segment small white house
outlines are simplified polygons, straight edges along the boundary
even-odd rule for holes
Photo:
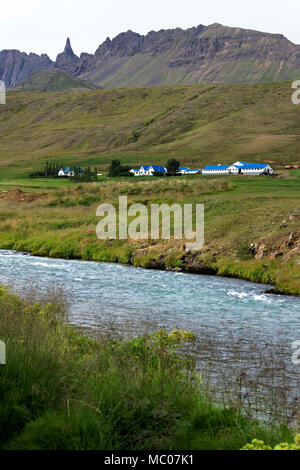
[[[73,176],[74,172],[72,172],[71,168],[61,168],[58,173],[58,176],[62,176],[66,177]]]
[[[137,169],[132,169],[131,168],[130,173],[133,173],[134,176],[139,176],[139,171],[141,170]]]
[[[168,171],[167,170],[164,166],[152,165],[142,165],[140,169],[139,170],[135,169],[130,170],[134,175],[135,176],[154,176],[152,175],[156,172],[162,173],[166,173]]]
[[[202,174],[205,175],[221,175],[228,174],[229,171],[228,170],[230,166],[231,165],[223,165],[219,164],[217,165],[209,165],[204,168],[203,167]]]
[[[58,173],[58,176],[69,177],[73,177],[75,175],[74,168],[69,168],[69,167],[67,168],[61,168]],[[82,175],[83,173],[83,171],[80,167],[79,171]]]
[[[236,162],[228,168],[228,172],[231,174],[239,174],[254,175],[269,174],[273,174],[273,170],[272,167],[268,164],[262,164],[243,162],[240,161]]]

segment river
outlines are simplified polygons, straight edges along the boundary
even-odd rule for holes
[[[114,330],[122,330],[131,335],[136,334],[148,328],[153,329],[164,327],[169,329],[182,328],[192,331],[199,335],[198,355],[206,364],[214,358],[214,364],[218,363],[222,367],[226,364],[227,375],[234,370],[247,370],[253,368],[256,362],[256,376],[262,374],[262,366],[265,371],[259,381],[271,388],[280,382],[280,394],[288,382],[293,390],[293,400],[298,389],[298,378],[300,366],[293,366],[291,359],[291,343],[296,340],[300,340],[300,298],[269,294],[264,293],[267,286],[240,280],[212,276],[149,270],[116,264],[41,258],[18,252],[0,250],[0,283],[13,286],[19,292],[27,292],[33,289],[41,295],[52,288],[61,290],[61,294],[70,304],[69,323],[90,330],[98,331],[105,325],[113,325]],[[285,366],[279,370],[278,365],[284,358]]]

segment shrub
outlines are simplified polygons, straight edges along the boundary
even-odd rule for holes
[[[274,449],[270,446],[265,444],[263,440],[253,439],[251,443],[246,444],[241,450],[285,450],[283,451],[290,450],[300,450],[300,434],[297,434],[294,439],[294,443],[286,443],[288,442],[278,444],[274,446]]]
[[[252,258],[252,251],[250,246],[245,242],[241,242],[238,246],[237,250],[236,254],[237,252],[238,259],[242,261],[244,260],[248,260]]]

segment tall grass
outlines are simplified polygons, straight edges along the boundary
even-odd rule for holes
[[[65,324],[66,314],[59,299],[55,298],[48,304],[46,298],[31,303],[28,296],[23,300],[1,287],[0,296],[0,324],[1,338],[7,344],[7,364],[0,366],[0,445],[2,449],[193,449],[237,449],[257,437],[272,446],[281,441],[292,441],[292,433],[285,427],[260,426],[234,406],[216,407],[206,393],[192,357],[182,352],[183,343],[194,343],[194,334],[178,331],[169,334],[163,330],[126,341],[119,337],[109,338],[102,332],[97,340],[87,338]]]

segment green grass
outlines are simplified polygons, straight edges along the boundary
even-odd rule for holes
[[[126,341],[116,335],[111,339],[104,334],[97,340],[88,339],[66,325],[62,299],[55,292],[47,293],[53,302],[48,304],[47,295],[39,301],[29,292],[24,301],[0,287],[0,322],[1,340],[6,342],[7,364],[0,367],[0,448],[24,450],[115,450],[130,449],[141,450],[238,449],[255,438],[261,439],[268,445],[273,446],[283,441],[292,443],[293,433],[284,426],[277,427],[259,424],[246,416],[241,409],[226,406],[218,407],[209,399],[195,370],[194,359],[187,354],[179,352],[186,342],[193,342],[194,338],[192,333],[176,332],[169,334],[162,330]]]
[[[122,162],[136,167],[143,163],[164,164],[171,156],[179,159],[183,166],[201,167],[210,163],[231,163],[238,160],[260,162],[269,160],[274,167],[299,163],[300,129],[299,108],[291,103],[291,84],[282,82],[247,85],[201,85],[89,91],[76,93],[34,92],[8,92],[6,106],[0,106],[0,179],[12,180],[26,177],[30,172],[43,169],[46,160],[66,165],[87,166],[96,166],[104,172],[113,158],[118,158]]]
[[[73,77],[64,71],[55,69],[53,70],[44,70],[37,72],[33,74],[28,78],[13,89],[20,91],[59,92],[68,91],[84,91],[92,89],[97,89],[98,87],[92,83],[84,80],[77,79]]]

